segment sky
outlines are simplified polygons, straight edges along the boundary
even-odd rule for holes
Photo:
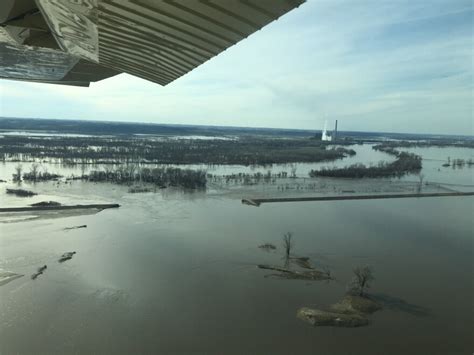
[[[323,128],[325,121],[331,126],[338,120],[339,130],[474,135],[473,101],[474,2],[469,0],[310,0],[304,4],[165,87],[125,74],[92,84],[90,88],[81,88],[0,80],[0,116],[141,122],[231,126],[288,128],[318,130]]]

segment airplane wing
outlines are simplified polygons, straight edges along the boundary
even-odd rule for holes
[[[306,0],[0,0],[0,78],[81,86],[122,73],[127,73],[163,85],[170,83],[301,4]]]

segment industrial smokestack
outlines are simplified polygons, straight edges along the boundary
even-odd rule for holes
[[[335,127],[333,140],[336,141],[337,137],[338,122],[336,119],[335,123]]]

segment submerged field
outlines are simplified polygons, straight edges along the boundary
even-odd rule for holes
[[[22,206],[43,201],[56,201],[64,204],[119,203],[121,207],[113,210],[11,214],[0,216],[0,270],[25,275],[0,286],[0,353],[90,353],[128,353],[136,351],[166,353],[295,353],[302,354],[363,352],[367,354],[432,353],[460,354],[472,351],[472,227],[473,197],[366,201],[313,202],[263,205],[257,208],[240,204],[240,198],[306,195],[340,195],[357,193],[415,192],[419,185],[419,175],[408,175],[398,179],[361,179],[309,178],[309,171],[316,169],[394,161],[394,157],[372,149],[370,145],[346,147],[356,151],[356,155],[332,162],[306,163],[266,166],[218,165],[196,164],[183,167],[204,170],[209,176],[206,190],[189,190],[171,186],[146,192],[131,193],[128,185],[65,179],[72,175],[89,174],[91,170],[105,170],[109,165],[66,165],[53,161],[41,164],[40,169],[63,175],[61,181],[23,182],[20,186],[39,194],[31,197],[8,196],[2,190],[20,185],[11,181],[18,162],[0,162],[0,202],[2,206]],[[375,279],[369,292],[384,308],[369,317],[369,326],[358,328],[313,327],[297,318],[296,313],[301,307],[324,308],[344,298],[355,266],[372,265]],[[423,157],[423,191],[472,191],[474,168],[442,167],[448,158],[472,159],[472,150],[467,148],[440,148],[410,147],[405,150]],[[324,281],[295,280],[270,277],[271,271],[257,268],[259,264],[286,267],[282,237],[288,231],[294,235],[294,257],[305,257],[317,270],[328,270],[333,279]],[[244,175],[268,174],[276,179],[246,180]],[[58,262],[64,253],[75,251],[75,255],[63,262]],[[34,280],[29,277],[44,265],[48,267]],[[265,243],[275,245],[275,249],[258,248]],[[32,163],[22,162],[24,171],[29,171]]]

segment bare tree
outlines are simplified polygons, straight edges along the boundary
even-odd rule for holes
[[[291,178],[296,178],[296,174],[297,168],[296,164],[293,164],[291,167]]]
[[[104,170],[105,170],[105,173],[106,179],[104,180],[108,181],[112,174],[112,168],[108,166],[106,166]]]
[[[137,171],[138,165],[139,164],[131,162],[126,165],[126,172],[129,182],[131,182],[135,179],[135,175]]]
[[[417,192],[420,193],[421,193],[422,189],[423,181],[425,176],[423,175],[425,174],[420,173],[419,175],[418,173],[419,183],[417,187]]]
[[[22,171],[22,165],[20,164],[15,167],[16,174],[13,174],[13,181],[21,181]]]
[[[420,173],[418,176],[419,178],[420,184],[422,184],[424,180],[425,175]]]
[[[38,169],[39,165],[37,163],[33,163],[31,166],[30,170],[30,174],[32,178],[33,181],[36,182],[38,177]]]
[[[364,296],[366,289],[370,288],[370,284],[374,279],[372,268],[369,266],[360,267],[360,266],[353,269],[354,276],[349,286],[351,292],[355,293],[360,296]]]
[[[332,278],[331,277],[331,272],[329,268],[330,267],[324,266],[322,268],[323,273],[327,275],[328,279]]]
[[[86,161],[85,159],[81,159],[81,177],[84,177],[86,169]]]
[[[289,258],[291,251],[294,245],[294,241],[292,240],[293,234],[290,232],[288,232],[284,234],[283,239],[283,245],[285,252],[287,258]]]

